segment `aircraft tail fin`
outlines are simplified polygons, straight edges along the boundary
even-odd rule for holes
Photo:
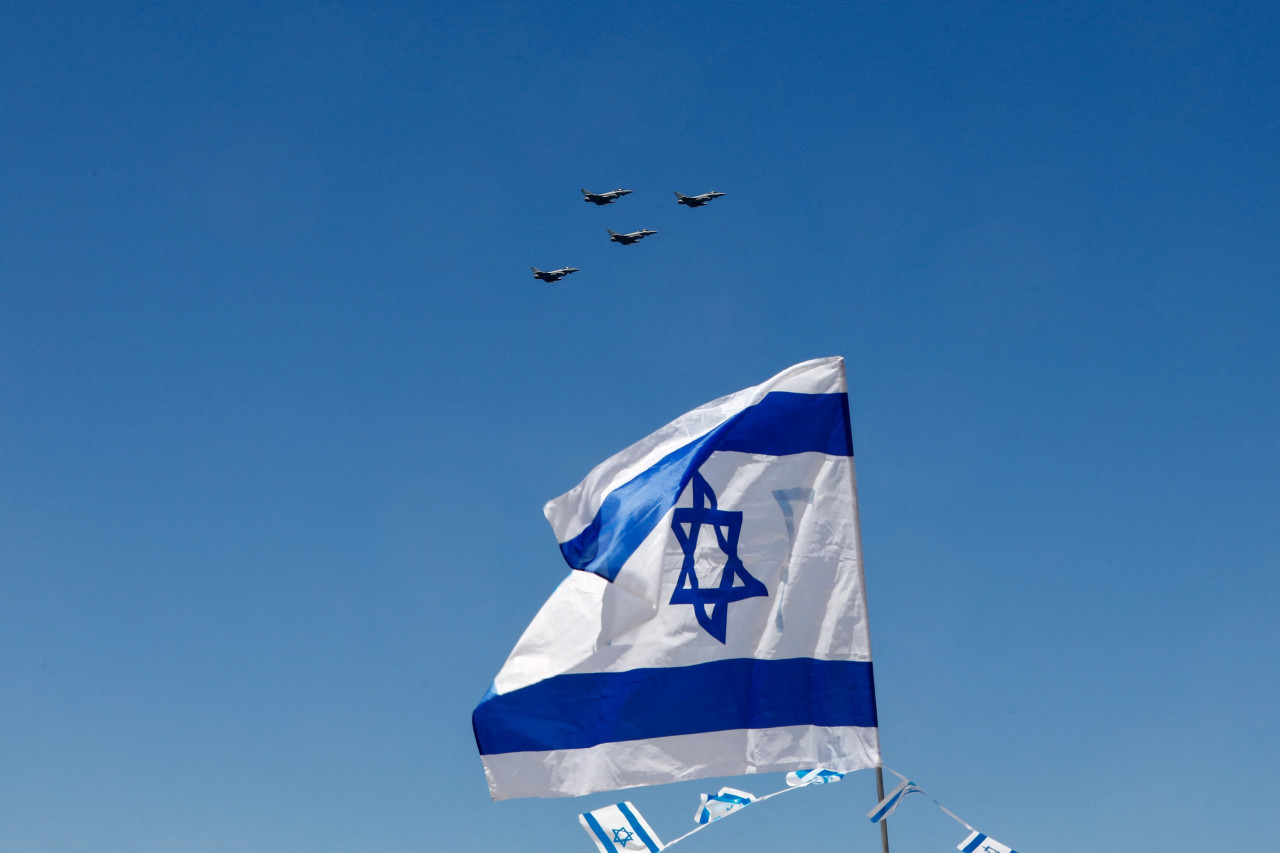
[[[542,272],[536,267],[531,267],[531,270],[536,274]]]
[[[611,236],[617,236],[618,232],[615,231],[611,229],[606,229]]]

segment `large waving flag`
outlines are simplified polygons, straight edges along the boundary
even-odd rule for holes
[[[844,366],[838,357],[799,363],[764,383],[698,407],[596,467],[582,483],[544,508],[572,571],[533,619],[472,717],[493,798],[570,795],[713,776],[823,768],[844,772],[876,766],[880,760]]]

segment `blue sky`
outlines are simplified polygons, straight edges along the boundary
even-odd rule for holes
[[[847,358],[885,759],[971,823],[1021,850],[1269,849],[1279,833],[1276,710],[1280,700],[1280,202],[1280,11],[1270,3],[505,3],[3,4],[0,59],[0,848],[14,852],[590,850],[574,816],[616,798],[489,802],[468,716],[532,614],[567,571],[540,509],[603,459],[684,411],[814,356]],[[818,846],[875,851],[873,779],[864,772],[839,785],[777,799],[690,840],[689,852]],[[891,819],[894,851],[952,850],[966,832],[917,797]],[[629,792],[662,837],[682,834],[708,781]],[[636,191],[610,208],[582,204],[578,187]],[[582,268],[556,286],[533,281],[528,266]],[[704,209],[677,207],[675,191],[728,193]],[[610,244],[604,229],[660,231],[635,247]],[[781,780],[724,780],[763,794]]]

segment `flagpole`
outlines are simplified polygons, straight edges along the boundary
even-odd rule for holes
[[[867,631],[868,655],[870,658],[869,606],[866,589],[866,580],[865,561],[863,557],[857,494],[856,469],[853,461],[852,438],[852,418],[846,398],[846,413],[849,432],[850,452],[850,482],[853,499],[853,517],[855,542],[858,556],[862,589],[862,599],[867,610],[868,633]],[[877,804],[885,798],[882,765],[876,765]],[[879,823],[882,843],[882,853],[890,853],[888,837],[887,818],[883,818]],[[844,374],[844,366],[842,362],[840,371]],[[846,396],[848,386],[846,377]],[[877,724],[877,741],[878,739],[878,722]]]
[[[876,766],[877,803],[883,801],[885,795],[884,788],[882,766]],[[883,853],[889,853],[889,846],[887,824],[887,816],[879,822]]]

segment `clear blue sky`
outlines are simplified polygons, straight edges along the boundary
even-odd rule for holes
[[[813,356],[847,357],[885,758],[965,819],[1023,851],[1273,850],[1280,835],[1280,620],[1280,7],[1273,3],[743,2],[733,3],[0,3],[0,849],[10,853],[297,853],[591,850],[574,815],[616,798],[489,802],[468,716],[532,614],[567,571],[540,510],[601,460],[686,410]],[[685,850],[877,849],[870,773],[779,799],[699,835]],[[953,850],[965,832],[917,797],[890,824],[897,853]],[[629,792],[662,837],[680,835],[711,782]],[[583,204],[578,187],[636,191],[610,208]],[[609,244],[605,228],[660,231],[635,247]],[[702,210],[677,207],[675,191],[728,193]],[[555,286],[532,280],[533,265],[583,270]],[[724,780],[762,794],[781,778]]]

